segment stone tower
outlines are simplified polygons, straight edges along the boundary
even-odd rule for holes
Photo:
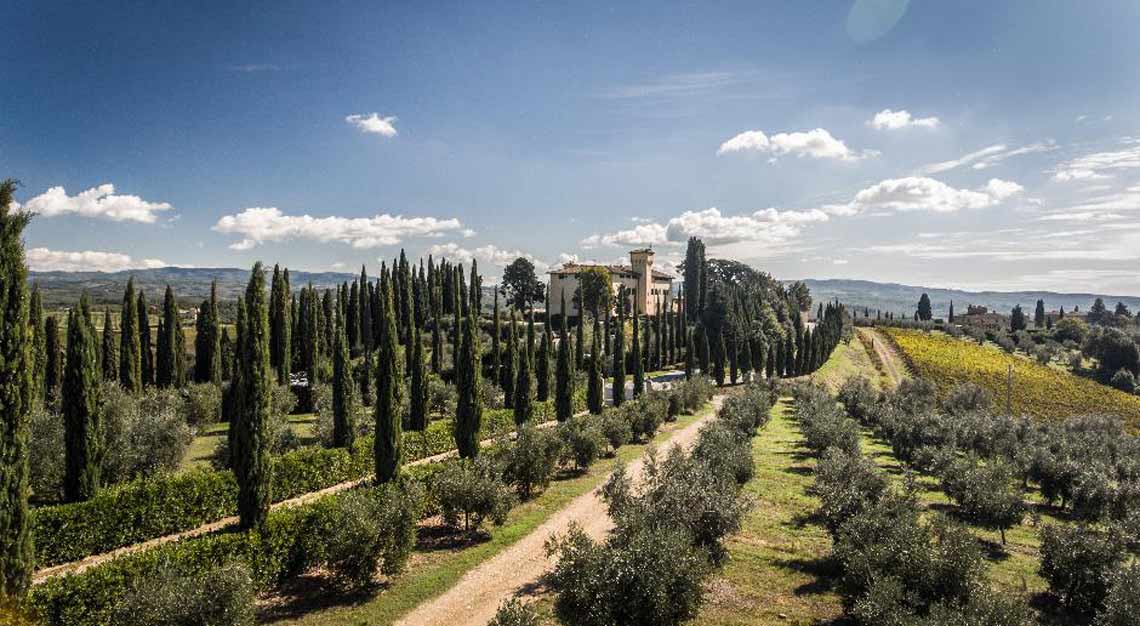
[[[630,255],[631,266],[634,272],[638,277],[635,305],[639,314],[651,314],[656,312],[650,310],[654,305],[650,298],[650,292],[653,282],[652,271],[653,267],[654,251],[650,248],[631,250]]]

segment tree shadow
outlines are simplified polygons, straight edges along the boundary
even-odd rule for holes
[[[296,619],[313,612],[340,607],[359,606],[369,601],[390,586],[388,582],[376,582],[363,588],[350,591],[345,591],[332,586],[328,578],[315,573],[308,573],[286,581],[279,591],[260,604],[258,611],[258,623],[273,623]]]
[[[470,532],[440,524],[420,526],[417,530],[416,537],[416,550],[422,552],[451,551],[458,551],[490,541],[492,535],[485,530],[479,529]]]
[[[815,595],[828,593],[834,590],[839,576],[838,564],[828,556],[818,558],[801,558],[778,560],[774,562],[776,566],[814,577],[811,581],[798,586],[792,591],[795,595],[800,596]]]
[[[783,469],[782,472],[803,476],[812,476],[815,472],[814,468],[804,465],[796,465],[794,466],[789,466]]]

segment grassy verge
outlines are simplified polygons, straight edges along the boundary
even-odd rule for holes
[[[499,553],[530,533],[573,500],[599,486],[619,462],[633,460],[645,452],[647,445],[626,445],[621,448],[616,457],[598,460],[585,474],[554,482],[539,496],[514,508],[503,526],[491,528],[491,537],[482,543],[457,549],[427,550],[417,548],[406,572],[377,594],[363,599],[345,599],[343,605],[302,608],[297,613],[278,619],[275,623],[310,626],[361,625],[377,626],[393,623],[413,608],[451,588],[465,573]],[[657,444],[668,439],[672,432],[693,422],[712,410],[708,407],[696,415],[682,416],[674,423],[665,425],[654,440]],[[306,598],[309,603],[320,603],[320,599]]]
[[[210,460],[217,445],[225,438],[228,431],[228,423],[220,422],[204,426],[193,439],[178,469],[183,470],[195,468],[211,468]],[[289,415],[290,427],[299,438],[307,444],[314,444],[316,413]]]
[[[866,348],[860,341],[853,339],[848,342],[840,342],[824,365],[811,375],[812,379],[826,387],[833,395],[847,379],[854,376],[864,376],[877,386],[882,388],[882,378]]]

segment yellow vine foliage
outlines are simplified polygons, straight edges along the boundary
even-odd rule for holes
[[[993,346],[983,346],[969,340],[952,338],[944,333],[888,328],[884,331],[896,344],[916,374],[935,383],[944,395],[961,382],[971,382],[989,390],[993,394],[995,407],[1004,411],[1007,385],[1007,367],[1013,365],[1012,405],[1013,413],[1049,420],[1061,420],[1074,415],[1091,414],[1109,414],[1121,417],[1132,431],[1140,430],[1140,398],[1062,370],[1042,365],[1027,358],[1008,354]]]

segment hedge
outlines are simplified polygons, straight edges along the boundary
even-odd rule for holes
[[[230,471],[193,470],[129,482],[100,492],[88,501],[32,509],[32,519],[38,568],[47,567],[80,559],[167,535],[190,530],[236,514],[237,484]],[[285,453],[275,459],[272,492],[275,503],[341,483],[366,477],[373,470],[372,439],[366,436],[351,449],[307,447]],[[433,421],[425,432],[404,432],[405,461],[412,461],[454,450],[451,419]],[[514,430],[513,413],[507,409],[484,410],[481,438],[498,436]],[[535,406],[536,420],[550,419],[554,413],[550,401]]]

